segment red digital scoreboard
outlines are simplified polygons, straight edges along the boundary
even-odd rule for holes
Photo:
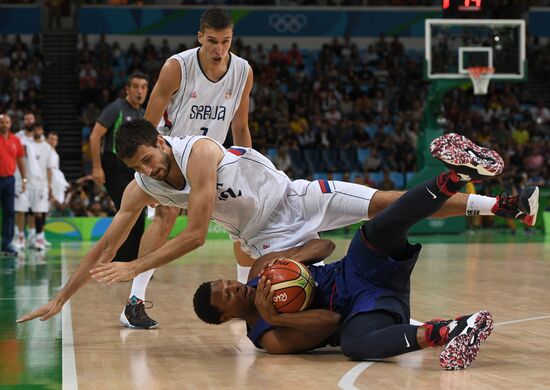
[[[442,6],[443,16],[446,18],[475,18],[480,17],[483,13],[483,7],[486,0],[442,0]]]

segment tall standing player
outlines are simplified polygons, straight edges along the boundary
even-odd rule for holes
[[[200,22],[200,29],[197,36],[200,46],[174,55],[167,60],[161,69],[158,80],[153,89],[144,117],[155,125],[161,134],[173,136],[198,135],[205,135],[221,143],[225,141],[229,128],[231,127],[234,145],[251,147],[252,143],[248,123],[249,97],[253,82],[253,72],[247,61],[230,52],[233,34],[233,22],[231,16],[225,11],[219,8],[210,8],[203,13]],[[120,319],[121,323],[127,327],[147,329],[158,327],[157,322],[150,318],[145,311],[143,302],[147,285],[154,271],[150,270],[139,275],[134,279],[129,299]],[[166,242],[180,209],[161,206],[156,209],[154,220],[143,236],[139,250],[139,257],[156,250]],[[244,267],[238,266],[239,279],[247,279],[249,263]],[[235,250],[241,259],[248,259],[236,244]]]

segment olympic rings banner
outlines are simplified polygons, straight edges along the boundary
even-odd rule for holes
[[[263,9],[229,8],[235,24],[235,34],[239,36],[312,36],[341,36],[348,34],[355,36],[377,36],[383,32],[387,35],[397,34],[401,36],[422,37],[424,33],[424,19],[442,16],[437,7],[427,7],[411,10],[385,8],[344,10],[340,9],[282,8]],[[204,9],[168,8],[94,7],[83,6],[80,10],[79,19],[80,33],[93,34],[179,35],[195,36],[199,28],[199,20]]]

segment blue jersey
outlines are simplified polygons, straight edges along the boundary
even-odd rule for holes
[[[343,317],[344,323],[356,314],[378,310],[384,310],[392,314],[396,319],[398,323],[410,323],[410,276],[418,257],[422,245],[409,245],[411,257],[404,261],[397,261],[383,253],[370,247],[365,240],[362,233],[359,229],[353,239],[344,258],[336,262],[323,266],[310,266],[309,269],[313,276],[316,284],[315,298],[311,308],[321,308],[337,312]],[[251,326],[247,324],[248,331],[247,335],[257,348],[261,348],[260,340],[262,335],[273,327],[261,318]],[[339,345],[338,331],[324,345],[330,344]],[[248,282],[249,286],[256,287],[258,278]]]

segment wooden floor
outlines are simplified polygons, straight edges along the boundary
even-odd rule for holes
[[[270,389],[290,388],[313,389],[353,388],[366,389],[505,389],[550,388],[550,270],[550,243],[474,244],[426,244],[413,274],[412,289],[412,317],[421,322],[436,317],[451,317],[483,309],[491,311],[496,324],[492,336],[483,344],[478,358],[469,369],[459,372],[446,372],[438,366],[438,350],[433,349],[415,352],[381,362],[355,362],[347,360],[337,349],[327,349],[305,354],[289,356],[270,356],[254,348],[245,335],[245,324],[238,320],[219,326],[205,325],[195,317],[192,307],[192,295],[200,282],[218,278],[233,278],[235,267],[231,260],[231,248],[228,242],[212,241],[195,253],[156,271],[155,276],[149,287],[147,299],[154,301],[155,307],[147,312],[161,324],[161,329],[149,331],[129,330],[119,326],[118,318],[130,288],[129,282],[108,288],[97,284],[87,286],[71,300],[72,324],[77,381],[79,389],[232,389],[257,388]],[[60,256],[68,262],[68,271],[72,271],[85,248],[72,244],[64,246]],[[348,240],[336,240],[338,248],[335,259],[346,249]]]

